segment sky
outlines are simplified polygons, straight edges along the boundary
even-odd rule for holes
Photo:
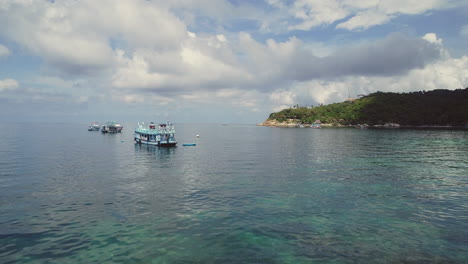
[[[294,105],[313,106],[344,101],[349,97],[376,92],[405,92],[440,89],[454,90],[468,87],[468,1],[463,0],[269,0],[56,0],[0,0],[0,121],[74,122],[109,121],[132,122],[147,121],[183,123],[236,123],[253,124],[263,122],[269,114]]]

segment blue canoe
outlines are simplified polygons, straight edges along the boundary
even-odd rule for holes
[[[185,143],[187,144],[183,144],[183,146],[196,146],[196,144],[194,143]]]

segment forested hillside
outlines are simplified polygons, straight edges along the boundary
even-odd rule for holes
[[[298,106],[270,114],[268,120],[276,120],[279,122],[283,122],[289,119],[294,119],[303,124],[309,124],[318,119],[323,123],[340,125],[359,124],[379,125],[388,122],[393,122],[402,125],[420,126],[421,125],[445,125],[460,126],[468,122],[468,88],[464,89],[453,90],[437,90],[426,92],[422,91],[409,93],[388,93],[380,92],[374,93],[351,102],[336,103],[317,107],[302,107]]]

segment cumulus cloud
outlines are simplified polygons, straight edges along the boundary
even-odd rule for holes
[[[2,79],[4,80],[0,80],[0,93],[1,91],[12,90],[17,89],[19,85],[17,81],[13,79]]]
[[[166,50],[178,45],[181,39],[185,37],[185,25],[175,16],[166,9],[160,7],[152,2],[124,0],[116,2],[108,0],[100,1],[85,0],[81,1],[73,1],[69,0],[53,2],[43,1],[13,1],[5,0],[0,7],[0,24],[7,25],[0,28],[0,33],[27,48],[31,53],[40,57],[57,68],[71,74],[92,74],[99,70],[105,69],[113,66],[115,57],[114,45],[121,45],[128,49],[132,49],[136,47],[145,47],[160,50]]]
[[[186,93],[195,89],[257,89],[265,91],[288,85],[295,81],[337,78],[353,75],[373,76],[378,75],[388,76],[402,74],[412,69],[422,67],[440,57],[440,46],[433,41],[434,36],[428,36],[424,39],[408,37],[401,34],[392,34],[381,40],[361,46],[341,49],[318,58],[299,38],[292,37],[284,41],[269,39],[264,42],[257,41],[250,33],[241,32],[236,35],[212,34],[198,34],[188,31],[186,26],[173,12],[173,8],[180,8],[185,4],[194,9],[194,4],[189,1],[176,1],[170,4],[162,4],[140,0],[136,1],[126,0],[115,2],[110,0],[96,1],[89,0],[77,1],[68,0],[57,2],[11,1],[4,1],[0,13],[0,23],[14,25],[14,27],[1,27],[0,32],[29,49],[32,53],[43,58],[54,69],[74,75],[87,75],[98,74],[114,88],[125,90],[137,89],[164,94]],[[294,16],[313,24],[330,23],[348,16],[352,10],[371,8],[376,5],[375,1],[354,2],[350,1],[331,1],[301,0],[294,3]],[[412,7],[401,7],[387,3],[378,6],[387,13],[397,12],[416,13],[426,10],[426,4],[416,4]],[[211,14],[207,2],[201,2],[204,12]],[[220,8],[225,11],[233,5],[223,1]],[[284,7],[283,2],[269,1],[273,6]],[[107,74],[102,74],[102,70],[107,70]]]
[[[108,47],[104,39],[91,31],[80,30],[75,27],[73,19],[74,14],[72,8],[67,8],[66,4],[55,4],[48,2],[33,1],[29,2],[25,1],[4,1],[1,9],[0,7],[0,23],[9,26],[1,27],[0,32],[14,41],[24,46],[32,53],[41,57],[45,60],[67,70],[79,72],[87,68],[91,68],[100,67],[107,64],[112,52]]]
[[[355,97],[360,94],[369,94],[377,91],[390,92],[407,92],[440,89],[456,89],[468,87],[468,56],[464,56],[460,58],[446,58],[427,65],[423,68],[413,69],[402,75],[396,76],[346,76],[348,77],[332,80],[312,80],[294,83],[288,91],[279,91],[275,92],[270,96],[271,108],[273,111],[278,106],[291,106],[295,104],[299,104],[304,106],[330,103],[344,101],[348,96]]]
[[[112,77],[112,86],[122,93],[135,93],[154,94],[165,97],[181,96],[194,99],[193,93],[222,90],[226,97],[230,94],[227,89],[236,90],[256,90],[262,93],[283,90],[287,87],[302,87],[304,83],[310,83],[324,91],[321,96],[314,99],[320,102],[339,97],[337,93],[345,84],[337,85],[337,81],[354,76],[361,78],[380,77],[395,77],[404,75],[415,69],[421,69],[443,58],[444,51],[441,40],[433,32],[420,38],[409,37],[399,33],[390,34],[384,39],[358,46],[343,48],[321,57],[315,56],[303,42],[294,37],[282,42],[269,39],[263,43],[256,41],[249,33],[241,33],[235,38],[228,38],[223,35],[201,37],[191,33],[189,39],[182,43],[179,50],[174,50],[169,53],[161,53],[151,50],[140,49],[128,54],[123,51],[119,51],[118,67]],[[283,99],[277,103],[285,106],[294,97],[282,91]],[[296,98],[311,98],[306,93]],[[283,98],[290,98],[286,102]]]
[[[458,88],[466,85],[466,57],[455,59],[451,58],[442,41],[434,32],[420,37],[391,33],[381,39],[363,40],[358,44],[331,43],[288,35],[256,34],[270,32],[275,28],[294,30],[305,30],[324,25],[349,30],[363,30],[376,25],[387,23],[401,14],[419,14],[441,8],[448,2],[444,0],[412,1],[405,5],[400,1],[384,2],[376,0],[353,1],[349,0],[333,0],[329,1],[307,0],[290,1],[270,0],[255,5],[229,1],[187,0],[163,1],[127,0],[118,1],[106,0],[23,1],[3,0],[0,7],[0,37],[41,59],[40,75],[46,73],[47,77],[29,78],[31,85],[6,93],[49,102],[56,100],[79,104],[98,98],[127,104],[169,106],[176,102],[180,104],[230,106],[238,110],[267,111],[294,104],[307,105],[340,101],[352,94],[373,92],[379,90],[405,91],[441,88]],[[235,23],[249,21],[259,12],[263,22],[245,31],[232,27]],[[18,83],[11,79],[0,80],[0,91],[18,89]],[[264,11],[257,10],[269,4],[273,13],[269,18]],[[0,44],[0,56],[9,55],[9,49]],[[456,6],[459,0],[449,0]]]
[[[10,50],[6,47],[0,44],[0,57],[6,56],[10,55]]]
[[[293,79],[304,80],[318,78],[330,78],[351,75],[361,75],[365,76],[380,75],[385,75],[389,76],[401,74],[415,68],[421,68],[440,57],[440,47],[424,39],[408,37],[399,33],[394,33],[389,35],[384,39],[368,44],[356,47],[342,49],[328,56],[320,58],[315,57],[308,54],[297,53],[289,72]]]
[[[384,39],[358,46],[342,48],[325,56],[317,57],[298,38],[292,38],[282,42],[268,40],[263,43],[254,40],[250,34],[240,33],[235,40],[217,36],[211,36],[209,41],[192,34],[192,41],[181,48],[174,56],[168,70],[159,69],[155,64],[163,59],[150,52],[139,51],[129,56],[122,54],[121,66],[114,76],[113,83],[122,94],[135,93],[144,93],[144,98],[161,103],[173,102],[176,97],[178,102],[208,104],[221,101],[224,106],[228,105],[273,111],[296,104],[305,105],[316,105],[342,101],[350,95],[365,94],[380,90],[385,91],[404,92],[442,88],[453,89],[462,88],[467,82],[468,57],[456,59],[450,57],[443,46],[443,42],[435,33],[429,33],[420,38],[406,36],[400,33],[390,34]],[[133,95],[129,100],[137,100]]]
[[[179,46],[179,49],[162,53],[152,50],[138,49],[131,54],[127,54],[123,51],[119,51],[119,63],[118,68],[112,79],[112,83],[114,87],[122,89],[140,88],[162,93],[176,92],[176,90],[192,90],[196,88],[207,89],[213,88],[222,89],[240,82],[246,79],[252,79],[252,76],[246,71],[242,67],[225,36],[219,34],[215,36],[200,37],[190,32],[190,37]]]

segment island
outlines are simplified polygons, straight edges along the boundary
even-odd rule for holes
[[[308,127],[315,122],[319,121],[323,127],[330,126],[336,127],[361,126],[363,125],[377,127],[384,126],[397,127],[438,127],[442,126],[453,127],[468,127],[468,88],[463,89],[451,90],[440,89],[429,91],[422,91],[406,93],[378,92],[367,95],[361,95],[358,99],[349,98],[344,102],[325,105],[307,107],[298,105],[270,114],[267,120],[257,125],[265,126],[284,127]]]

